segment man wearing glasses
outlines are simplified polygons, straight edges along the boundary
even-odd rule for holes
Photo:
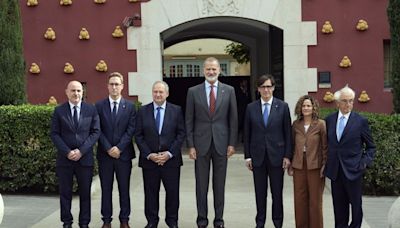
[[[291,141],[292,143],[291,132],[291,121],[289,109],[287,103],[272,96],[275,88],[275,81],[273,75],[263,75],[257,80],[258,91],[260,94],[261,98],[249,104],[246,110],[244,126],[244,145],[246,164],[247,168],[252,171],[253,175],[256,199],[257,212],[256,219],[256,228],[264,228],[266,219],[266,206],[268,186],[268,179],[269,179],[272,196],[272,220],[275,227],[282,227],[283,223],[283,204],[282,195],[284,170],[289,168],[292,156]]]
[[[100,117],[101,133],[99,140],[97,155],[102,192],[101,209],[102,219],[104,223],[102,228],[111,228],[112,214],[113,210],[112,203],[112,196],[114,177],[114,173],[117,179],[119,194],[119,202],[120,208],[119,219],[121,224],[121,228],[129,228],[129,216],[131,211],[129,189],[132,164],[131,160],[135,158],[135,154],[132,140],[135,130],[135,121],[136,113],[134,105],[122,97],[121,93],[124,87],[123,80],[123,76],[117,72],[112,72],[108,78],[108,91],[109,95],[107,98],[96,103],[96,107]]]
[[[335,227],[361,227],[363,215],[362,208],[362,183],[363,175],[366,169],[372,162],[375,152],[375,147],[367,119],[352,111],[355,93],[350,87],[346,86],[333,94],[339,110],[325,118],[326,123],[328,140],[328,156],[325,171],[325,175],[331,179],[331,189],[334,209]],[[349,206],[351,206],[352,221],[349,226]]]

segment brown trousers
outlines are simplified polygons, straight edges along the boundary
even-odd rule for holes
[[[294,181],[294,192],[295,212],[296,228],[323,228],[322,198],[325,182],[325,178],[320,178],[320,169],[307,170],[307,165],[306,160],[304,158],[303,169],[294,169],[293,179]]]

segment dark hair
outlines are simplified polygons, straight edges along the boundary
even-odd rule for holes
[[[263,85],[265,81],[270,80],[273,87],[274,85],[275,87],[275,81],[274,77],[270,74],[267,74],[260,76],[257,81],[257,87],[259,87]]]
[[[301,97],[300,97],[296,104],[295,109],[295,115],[296,115],[298,120],[300,120],[304,118],[303,114],[302,113],[302,106],[305,100],[310,100],[312,105],[313,110],[312,115],[312,119],[316,120],[317,119],[319,118],[319,106],[318,101],[311,96],[309,95],[305,95]]]

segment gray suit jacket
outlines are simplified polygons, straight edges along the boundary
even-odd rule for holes
[[[216,107],[214,115],[210,117],[205,88],[205,84],[204,82],[193,87],[189,88],[187,96],[186,113],[186,119],[187,141],[188,147],[194,147],[199,155],[205,155],[209,149],[213,139],[216,151],[221,155],[226,155],[228,145],[235,146],[237,138],[238,119],[236,98],[234,88],[228,85],[218,82],[218,89],[216,99]]]

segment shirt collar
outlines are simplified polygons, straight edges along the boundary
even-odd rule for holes
[[[338,119],[339,119],[343,116],[347,119],[349,119],[350,114],[352,113],[350,112],[346,114],[342,114],[340,110],[339,109],[338,115]]]
[[[166,100],[161,106],[157,105],[154,101],[153,103],[153,107],[155,111],[157,108],[158,107],[163,107],[161,108],[165,110],[166,106]]]
[[[121,95],[117,100],[113,100],[109,95],[109,100],[110,104],[113,104],[114,101],[118,102],[116,103],[119,104],[122,98]]]
[[[205,84],[206,88],[208,88],[212,85],[206,80],[205,80]],[[218,88],[218,81],[219,83],[218,79],[213,85],[213,86]]]
[[[71,104],[73,103],[69,102],[70,109],[73,109],[75,105],[76,107],[77,106],[79,110],[81,107],[81,102],[82,104],[81,100],[77,105]]]
[[[265,103],[267,103],[271,106],[269,107],[272,107],[273,98],[272,96],[270,100],[266,102],[261,98],[260,97],[261,103],[261,104],[263,107]]]

